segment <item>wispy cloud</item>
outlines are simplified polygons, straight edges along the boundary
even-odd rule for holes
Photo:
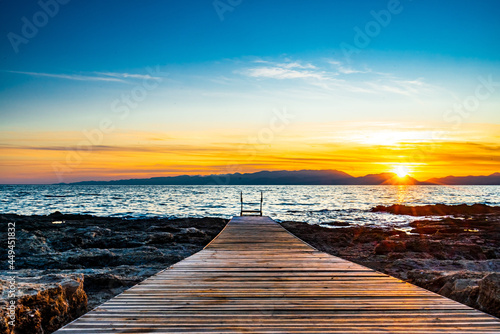
[[[254,61],[251,63],[260,64],[267,64],[254,67],[248,67],[242,71],[238,71],[236,72],[250,77],[257,78],[262,78],[283,80],[290,79],[303,79],[326,80],[327,78],[325,72],[318,69],[314,64],[296,61],[275,62],[259,59]]]
[[[20,74],[33,76],[40,77],[47,77],[51,78],[62,79],[82,81],[99,81],[120,82],[126,82],[123,80],[115,77],[103,76],[95,76],[75,74],[58,74],[38,72],[13,71],[4,71],[6,72]]]
[[[288,79],[309,79],[326,80],[325,76],[319,72],[315,72],[307,70],[287,68],[288,67],[271,66],[273,67],[260,67],[249,69],[246,72],[248,76],[258,78]]]
[[[441,91],[442,89],[427,83],[421,78],[411,80],[407,80],[395,78],[384,78],[365,82],[366,84],[374,90],[379,92],[383,92],[407,96],[417,96],[431,93],[437,91]]]
[[[290,62],[286,63],[281,63],[277,65],[280,67],[290,69],[290,68],[307,69],[317,69],[317,67],[309,63],[302,64],[299,62]]]
[[[46,77],[50,78],[70,80],[81,81],[96,81],[115,82],[119,82],[126,83],[130,81],[126,79],[138,80],[149,79],[154,79],[158,80],[158,77],[154,77],[148,74],[135,74],[129,73],[107,72],[94,72],[83,74],[69,74],[49,73],[39,72],[17,71],[2,71],[5,72],[26,75],[37,77]]]
[[[148,74],[136,74],[126,73],[106,72],[93,72],[98,75],[108,77],[120,78],[127,79],[129,78],[134,79],[153,79],[157,80],[161,78],[155,77]]]
[[[411,97],[427,94],[433,91],[439,90],[439,87],[434,87],[426,83],[423,78],[399,78],[389,73],[375,71],[365,66],[361,69],[350,65],[349,66],[340,61],[333,59],[324,59],[315,63],[287,59],[287,61],[272,61],[260,59],[252,62],[252,66],[247,65],[244,69],[234,72],[251,78],[264,79],[287,80],[301,80],[306,84],[328,93],[340,93],[345,92],[354,93],[377,94],[393,94]]]
[[[338,69],[340,73],[344,74],[348,74],[365,73],[370,73],[370,71],[356,70],[349,67],[346,67],[340,66]]]
[[[346,74],[371,73],[373,72],[369,69],[362,70],[358,69],[355,69],[350,66],[347,66],[341,62],[336,60],[331,60],[331,59],[327,61],[330,65],[333,65],[336,70],[341,74]]]
[[[92,152],[140,152],[161,153],[184,152],[188,152],[191,154],[197,152],[204,152],[208,151],[210,152],[224,149],[210,146],[212,147],[201,147],[193,145],[180,145],[164,145],[142,146],[96,145],[91,146]],[[24,146],[18,145],[0,144],[0,150],[25,150],[66,152],[77,151],[80,147],[60,146]],[[226,148],[223,150],[229,151],[232,149],[230,148]]]

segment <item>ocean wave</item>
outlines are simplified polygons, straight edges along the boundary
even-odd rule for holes
[[[71,197],[75,197],[75,195],[43,195],[44,197],[51,198],[62,198]]]
[[[46,215],[56,211],[71,214],[90,214],[98,216],[126,217],[131,219],[181,217],[204,217],[208,216],[228,218],[239,213],[240,205],[240,191],[255,195],[255,188],[251,186],[247,187],[214,186],[208,191],[201,187],[185,186],[166,187],[130,186],[123,187],[111,186],[70,187],[53,185],[55,186],[17,186],[1,187],[0,212],[31,215],[35,214]],[[299,188],[282,186],[270,187],[264,196],[264,214],[278,220],[301,221],[317,224],[333,225],[339,223],[384,225],[389,224],[401,226],[408,223],[413,218],[405,216],[396,217],[387,213],[374,213],[369,210],[378,205],[389,205],[396,204],[417,205],[441,203],[446,204],[467,204],[482,203],[495,206],[500,204],[500,187],[478,186],[457,189],[449,187],[409,187],[402,193],[398,187],[341,186],[329,187],[306,186]]]

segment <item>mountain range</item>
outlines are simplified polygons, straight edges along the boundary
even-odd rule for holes
[[[58,183],[62,184],[97,185],[500,185],[500,173],[496,173],[486,176],[449,176],[441,178],[434,178],[424,181],[419,181],[412,177],[408,176],[401,178],[394,173],[389,173],[371,174],[360,177],[355,177],[341,171],[333,170],[310,170],[288,171],[263,171],[252,173],[243,173],[203,175],[185,175],[166,177],[159,177],[136,179],[130,179],[106,181],[86,181],[71,183]]]

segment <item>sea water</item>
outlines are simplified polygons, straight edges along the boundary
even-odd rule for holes
[[[420,218],[382,213],[374,213],[369,210],[378,205],[404,204],[408,205],[480,203],[495,206],[500,206],[500,186],[288,186],[214,186],[110,185],[1,185],[0,189],[0,213],[11,213],[27,215],[44,215],[56,212],[130,218],[161,217],[218,217],[229,218],[240,213],[240,192],[243,192],[246,209],[259,209],[260,191],[264,194],[263,214],[280,221],[291,220],[331,226],[347,224],[366,225],[406,225],[411,221]]]

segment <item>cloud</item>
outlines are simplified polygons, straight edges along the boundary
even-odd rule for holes
[[[363,70],[350,65],[348,66],[340,61],[333,59],[323,59],[315,63],[293,60],[278,61],[260,60],[252,61],[252,66],[246,68],[235,73],[244,75],[251,78],[264,79],[287,80],[303,80],[303,82],[319,90],[329,94],[359,93],[368,94],[382,94],[380,93],[400,95],[415,98],[420,95],[439,91],[440,87],[434,87],[428,84],[421,78],[399,78],[389,73],[377,72],[365,66]]]
[[[345,74],[365,73],[370,73],[369,71],[355,70],[349,67],[345,67],[341,66],[338,68],[340,73]]]
[[[274,62],[262,60],[257,60],[252,63],[267,64],[264,66],[259,66],[246,69],[238,73],[255,78],[265,78],[282,80],[293,79],[303,79],[326,80],[327,78],[324,71],[320,71],[316,66],[310,63],[304,63],[296,61]]]
[[[126,82],[123,80],[115,77],[101,76],[94,76],[74,74],[57,74],[37,72],[12,71],[11,71],[6,71],[6,72],[33,76],[42,77],[48,77],[52,78],[72,80],[83,81],[98,81],[119,82]]]
[[[129,81],[125,79],[155,79],[157,80],[161,78],[150,76],[152,75],[147,74],[134,74],[128,73],[106,72],[93,72],[89,74],[59,74],[39,72],[15,71],[4,71],[4,72],[27,75],[31,76],[40,77],[46,77],[58,79],[62,79],[80,81],[94,81],[117,82],[121,82],[125,83]]]
[[[298,70],[292,69],[285,67],[273,66],[275,67],[260,67],[247,70],[247,75],[251,77],[260,78],[285,79],[312,79],[325,80],[325,76],[321,73],[305,70]]]
[[[114,146],[110,145],[91,145],[79,147],[80,146],[32,146],[26,145],[24,146],[18,145],[0,144],[0,150],[24,150],[66,152],[74,151],[77,152],[83,149],[94,152],[125,152],[162,153],[187,152],[191,154],[197,152],[211,152],[223,150],[231,152],[232,148],[224,148],[211,146],[209,147],[201,147],[193,145],[183,144],[185,145],[165,145],[143,146],[122,146],[118,145]]]
[[[372,87],[374,90],[397,94],[400,95],[405,95],[407,96],[411,94],[405,89],[401,87],[388,85],[375,82],[369,82],[368,85]]]
[[[290,68],[309,69],[316,69],[317,67],[309,63],[305,64],[302,64],[298,62],[291,62],[287,63],[283,63],[277,65],[280,67],[285,68],[291,69]]]
[[[121,78],[128,79],[126,78],[139,79],[153,79],[158,80],[161,78],[157,77],[154,77],[148,74],[136,74],[126,73],[106,72],[93,72],[95,73],[102,76]]]
[[[425,81],[421,78],[410,80],[397,79],[389,78],[384,78],[372,81],[368,81],[366,84],[373,89],[381,92],[385,92],[390,93],[407,96],[415,96],[442,90],[440,87],[433,86],[424,82]]]
[[[364,70],[354,69],[353,68],[349,66],[345,66],[342,62],[335,60],[328,60],[327,62],[335,67],[340,74],[348,74],[367,73],[371,73],[373,72],[369,69]]]

